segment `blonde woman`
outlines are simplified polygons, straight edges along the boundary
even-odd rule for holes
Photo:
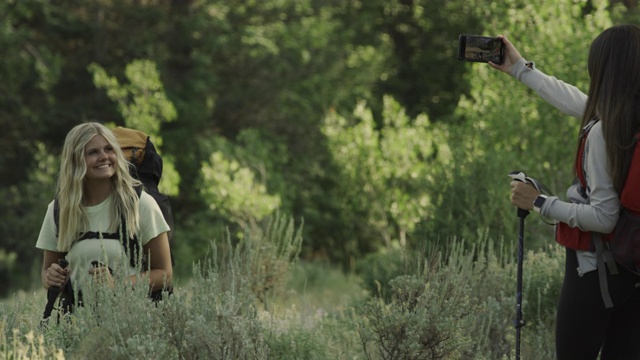
[[[114,270],[124,268],[120,265],[124,258],[130,271],[122,277],[135,285],[138,273],[129,248],[124,245],[123,239],[137,239],[131,243],[142,245],[143,256],[147,262],[147,267],[142,269],[148,273],[150,292],[161,290],[171,284],[172,268],[167,234],[169,228],[155,200],[148,193],[135,190],[142,184],[130,176],[128,165],[113,133],[103,125],[94,122],[77,125],[67,135],[62,152],[56,199],[49,204],[37,242],[36,247],[44,251],[42,271],[42,281],[45,288],[62,287],[71,279],[72,283],[81,276],[89,274],[96,280],[114,287]],[[67,259],[69,266],[64,269],[57,263],[61,259]]]

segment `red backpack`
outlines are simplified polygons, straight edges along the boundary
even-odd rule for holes
[[[620,194],[621,206],[619,218],[612,233],[608,234],[603,234],[592,232],[585,232],[561,222],[557,224],[556,233],[556,240],[561,244],[570,248],[581,250],[597,251],[598,267],[602,295],[607,309],[613,306],[608,293],[608,287],[606,283],[605,262],[612,275],[618,274],[617,264],[636,274],[640,275],[640,147],[637,142],[640,138],[640,133],[634,139],[634,151],[631,164],[622,190]],[[580,147],[576,157],[575,168],[583,194],[587,186],[584,171],[584,152],[587,136],[591,128],[598,120],[597,118],[589,123],[583,130],[580,136]]]

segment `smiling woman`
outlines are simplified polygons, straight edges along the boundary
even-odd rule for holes
[[[100,123],[86,123],[74,127],[68,134],[63,147],[56,199],[49,204],[36,246],[44,251],[42,274],[43,285],[49,289],[65,288],[69,307],[74,303],[74,292],[69,290],[72,281],[77,294],[81,289],[83,278],[113,287],[116,281],[123,279],[135,284],[140,269],[146,270],[149,280],[149,291],[160,290],[171,284],[172,270],[167,233],[169,228],[156,201],[148,194],[141,190],[140,182],[131,177],[126,160],[113,133]],[[142,258],[147,266],[136,265],[137,254],[131,244],[142,247]],[[120,271],[122,262],[128,264],[128,271]],[[58,262],[64,258],[69,266],[64,268]]]

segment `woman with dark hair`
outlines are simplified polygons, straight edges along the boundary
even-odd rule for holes
[[[56,196],[57,200],[50,203],[44,219],[36,246],[44,251],[42,281],[45,288],[63,286],[70,278],[75,286],[77,280],[88,274],[90,278],[113,287],[118,276],[135,285],[140,269],[148,273],[150,292],[163,289],[171,284],[172,270],[167,234],[169,228],[156,201],[144,191],[139,192],[135,189],[142,184],[130,175],[127,162],[113,133],[101,124],[93,122],[77,125],[68,133],[63,147]],[[122,240],[125,236],[129,239],[136,238],[143,251],[141,257],[147,259],[147,268],[136,267],[129,257],[135,256],[130,249],[126,249]],[[58,264],[58,259],[66,259],[70,265],[64,269]],[[119,274],[114,270],[123,268],[122,264],[129,268],[126,274]]]
[[[588,59],[588,70],[590,81],[588,96],[576,88],[537,70],[533,62],[527,62],[506,37],[501,37],[505,45],[505,61],[501,65],[490,63],[492,67],[512,75],[534,90],[544,99],[565,113],[580,118],[582,130],[576,153],[576,173],[582,182],[575,182],[567,191],[568,203],[555,197],[542,195],[531,185],[516,181],[511,182],[511,203],[525,210],[533,210],[558,221],[556,240],[566,248],[566,260],[565,275],[557,310],[556,329],[556,353],[558,359],[596,359],[601,352],[601,359],[640,359],[640,276],[619,265],[617,276],[607,271],[594,250],[595,234],[608,234],[612,232],[620,214],[620,195],[631,164],[636,134],[640,133],[640,28],[632,25],[619,25],[607,29],[592,41]],[[607,296],[601,287],[601,279],[608,287]]]

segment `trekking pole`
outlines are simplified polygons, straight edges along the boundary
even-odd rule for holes
[[[514,324],[516,331],[516,360],[520,360],[521,334],[521,328],[526,325],[526,321],[523,319],[522,312],[522,298],[523,276],[523,263],[524,241],[524,221],[529,212],[530,211],[518,208],[517,213],[519,220],[518,250],[517,259],[517,284],[516,307],[516,319],[514,320]],[[530,183],[524,173],[517,171],[512,171],[509,175],[512,179],[526,183]]]
[[[61,291],[61,288],[57,286],[50,286],[47,292],[47,304],[45,305],[45,309],[43,313],[43,318],[40,325],[46,327],[49,318],[53,310],[56,301]],[[70,264],[66,259],[59,259],[58,264],[64,269]]]

